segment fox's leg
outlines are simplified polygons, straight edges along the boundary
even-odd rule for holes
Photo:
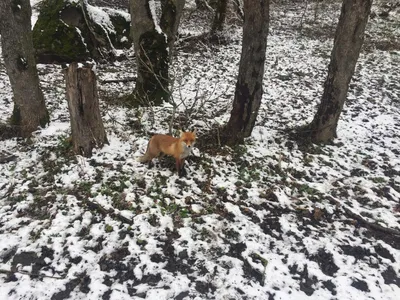
[[[161,152],[154,151],[150,151],[150,148],[147,152],[147,156],[148,160],[147,158],[148,167],[149,169],[153,167],[154,165],[153,160],[152,162],[153,158],[154,158],[158,157],[160,153]]]
[[[179,177],[186,176],[186,171],[184,167],[185,158],[181,158],[183,159],[176,159],[176,166],[178,174]]]

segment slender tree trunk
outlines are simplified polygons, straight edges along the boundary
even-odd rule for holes
[[[93,148],[100,148],[106,143],[108,143],[100,112],[98,97],[96,76],[90,67],[78,67],[77,63],[72,63],[65,72],[66,78],[66,90],[71,123],[72,141],[75,153],[81,155],[88,157],[92,155]]]
[[[148,105],[152,103],[159,106],[163,101],[169,100],[169,74],[167,42],[167,37],[157,25],[153,19],[154,9],[154,0],[131,0],[130,4],[132,31],[132,35],[137,63],[137,79],[134,93],[136,104]]]
[[[201,10],[205,10],[207,8],[205,2],[207,0],[195,0],[196,8],[196,9]]]
[[[269,26],[269,0],[244,0],[244,14],[245,18],[243,30],[242,52],[240,61],[238,79],[236,85],[234,100],[230,118],[224,130],[224,135],[226,135],[226,142],[231,145],[236,144],[243,141],[243,138],[250,136],[253,129],[261,102],[263,92],[262,85],[266,52],[268,30]]]
[[[337,128],[338,120],[343,108],[346,98],[350,81],[353,75],[355,68],[363,42],[365,29],[371,9],[372,4],[372,0],[343,0],[341,13],[335,35],[334,44],[328,69],[328,75],[324,85],[324,90],[321,102],[312,122],[305,131],[310,133],[312,142],[328,142],[337,136]]]
[[[168,42],[169,54],[170,62],[174,52],[174,45],[177,38],[178,29],[183,10],[185,4],[185,0],[161,0],[162,9],[162,13],[160,21],[160,26],[163,31],[167,36]]]
[[[223,29],[226,17],[227,11],[228,0],[218,0],[217,5],[215,12],[214,18],[211,30],[211,33],[214,34],[218,31],[221,32]]]
[[[27,137],[40,126],[43,127],[49,122],[49,116],[45,104],[43,94],[40,88],[33,47],[31,25],[31,8],[29,0],[0,0],[0,27],[2,52],[6,68],[10,81],[14,97],[14,108],[10,123],[16,128],[15,133],[23,137]]]

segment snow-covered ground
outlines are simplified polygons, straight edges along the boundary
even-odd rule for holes
[[[231,149],[209,149],[203,136],[226,122],[229,117],[240,55],[241,27],[230,26],[221,45],[191,40],[188,36],[201,32],[206,21],[194,12],[186,12],[178,56],[174,63],[174,100],[181,105],[173,128],[198,128],[200,138],[194,155],[187,163],[188,177],[178,178],[168,158],[159,159],[153,168],[137,163],[135,157],[144,152],[151,132],[167,132],[172,112],[171,106],[133,109],[121,106],[119,98],[133,90],[134,83],[105,83],[103,80],[134,77],[135,65],[131,50],[127,50],[128,60],[97,66],[102,113],[110,144],[99,150],[89,159],[72,156],[67,139],[70,132],[64,80],[61,67],[54,65],[39,65],[40,78],[52,122],[28,141],[13,139],[0,142],[0,155],[16,155],[15,160],[0,164],[0,299],[317,299],[400,299],[400,236],[371,227],[361,220],[400,231],[400,51],[397,45],[381,50],[392,41],[400,41],[400,9],[391,12],[387,18],[378,15],[384,8],[380,1],[373,9],[376,14],[368,26],[364,50],[361,54],[338,129],[338,137],[331,146],[300,146],[289,137],[288,130],[310,122],[321,97],[340,3],[320,7],[315,15],[315,5],[309,3],[302,22],[304,3],[286,5],[272,5],[263,100],[255,130],[245,145]],[[0,120],[5,121],[12,113],[12,93],[2,60],[0,62]]]

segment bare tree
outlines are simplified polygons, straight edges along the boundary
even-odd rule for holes
[[[211,33],[214,34],[218,31],[222,32],[224,25],[225,21],[227,12],[228,0],[218,0],[216,6],[214,17],[211,30]]]
[[[261,102],[263,92],[262,85],[264,73],[264,67],[269,26],[269,0],[244,0],[244,20],[242,47],[241,59],[240,60],[238,77],[236,85],[234,100],[230,118],[224,130],[224,134],[226,139],[226,143],[232,145],[242,142],[244,138],[251,135],[256,119]]]
[[[29,0],[2,0],[0,3],[0,27],[2,50],[3,57],[13,92],[14,100],[14,109],[10,121],[13,128],[13,133],[23,137],[27,137],[40,126],[43,127],[49,122],[49,116],[45,104],[43,94],[40,87],[33,47],[31,25],[31,8]]]
[[[306,134],[309,134],[313,142],[328,142],[337,136],[337,128],[339,117],[342,111],[346,98],[350,81],[353,75],[363,42],[365,29],[371,9],[372,4],[372,0],[343,0],[341,12],[335,35],[334,44],[328,69],[328,75],[324,85],[324,90],[318,110],[312,122],[305,130]]]

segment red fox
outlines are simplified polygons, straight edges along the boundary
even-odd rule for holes
[[[153,158],[158,157],[161,152],[174,157],[176,161],[176,168],[179,176],[184,175],[184,164],[185,158],[191,154],[192,148],[195,143],[196,139],[196,129],[192,132],[186,132],[180,131],[180,137],[178,138],[172,136],[159,134],[153,136],[150,140],[148,144],[146,153],[142,156],[138,158],[138,162],[150,162]]]

